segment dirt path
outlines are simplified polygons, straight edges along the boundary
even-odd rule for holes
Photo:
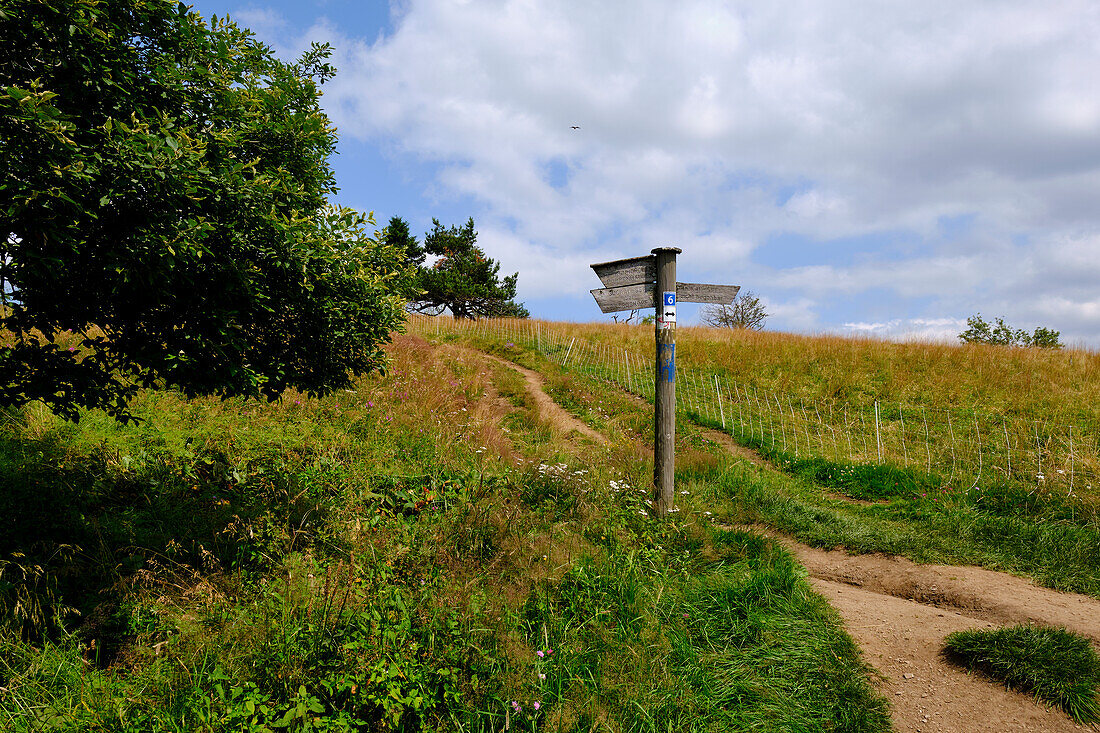
[[[1087,730],[1059,711],[978,675],[970,675],[942,657],[944,637],[954,631],[1022,623],[1063,626],[1084,635],[1100,648],[1100,600],[1043,588],[1021,578],[981,568],[915,564],[906,558],[855,554],[813,548],[765,529],[793,552],[809,572],[811,585],[838,611],[848,631],[880,676],[871,681],[890,700],[894,727],[899,732],[985,733],[1012,731],[1057,732]],[[606,446],[607,439],[563,410],[545,394],[540,374],[488,354],[490,359],[522,373],[544,419],[563,430],[576,430]],[[720,431],[700,428],[709,438],[733,454],[767,470],[773,470],[764,460]]]
[[[852,556],[842,551],[823,551],[779,537],[809,571],[813,587],[839,612],[849,633],[859,644],[865,657],[883,676],[874,683],[891,702],[894,725],[897,731],[989,732],[1000,731],[1084,731],[1059,710],[1047,708],[1029,696],[1009,690],[979,675],[970,675],[944,659],[941,653],[945,636],[954,631],[1028,622],[1067,627],[1100,643],[1100,600],[1046,589],[1020,578],[980,568],[915,564],[904,558],[875,555]]]
[[[528,392],[536,404],[540,419],[552,427],[563,433],[578,432],[603,446],[609,446],[610,442],[606,437],[566,411],[549,397],[544,390],[544,381],[540,374],[502,358],[482,352],[483,357],[520,373],[524,378]]]

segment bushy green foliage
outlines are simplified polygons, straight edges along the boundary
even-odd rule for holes
[[[1059,332],[1045,327],[1038,327],[1030,334],[1021,329],[1014,329],[1006,324],[1003,319],[998,317],[995,324],[989,324],[978,314],[967,319],[967,330],[959,334],[958,338],[965,343],[978,343],[994,345],[1017,346],[1044,348],[1062,348]]]
[[[12,629],[0,635],[0,729],[75,731],[354,730],[409,731],[589,730],[595,725],[639,733],[667,723],[682,731],[715,731],[762,718],[777,728],[883,731],[887,724],[854,649],[778,544],[751,533],[715,533],[687,506],[670,521],[651,518],[646,502],[649,468],[628,445],[610,455],[515,420],[513,432],[500,431],[487,363],[462,350],[432,349],[419,338],[395,338],[389,374],[358,380],[354,392],[276,402],[188,400],[175,393],[143,391],[132,405],[142,422],[123,426],[99,413],[86,414],[78,424],[61,422],[39,406],[9,413],[0,445],[1,474],[24,486],[0,514],[0,547],[32,547],[35,536],[80,542],[80,552],[42,569],[61,578],[55,599],[84,611],[26,642]],[[728,596],[742,599],[755,626],[738,630],[708,619]],[[689,455],[683,458],[685,485],[693,494],[721,473],[708,453],[696,466]],[[577,402],[606,407],[606,428],[614,436],[632,403],[589,392]],[[730,679],[754,695],[734,700],[724,693]],[[732,502],[711,496],[706,505],[719,514]],[[520,400],[514,411],[537,416],[537,406]]]
[[[1011,687],[1032,693],[1040,699],[1060,707],[1077,722],[1083,724],[1100,722],[1100,659],[1087,638],[1064,629],[1027,625],[1018,625],[994,630],[979,629],[955,632],[946,637],[945,648],[949,655],[971,670],[979,670]]]
[[[0,349],[0,405],[18,405],[40,399],[71,420],[82,407],[100,407],[123,419],[138,386],[169,384],[194,394],[275,396],[292,386],[314,395],[349,385],[349,375],[380,368],[389,331],[399,325],[404,305],[395,290],[406,275],[401,255],[372,237],[370,217],[325,203],[336,186],[329,158],[335,148],[335,131],[319,105],[319,85],[334,73],[325,46],[316,45],[295,64],[282,63],[247,31],[224,19],[205,22],[185,6],[168,0],[132,0],[53,3],[7,0],[0,5],[0,157],[5,161],[0,186],[0,287],[8,301],[2,325],[10,334]]]
[[[449,309],[455,318],[501,317],[526,318],[529,314],[522,304],[515,302],[518,273],[503,278],[499,278],[500,264],[488,256],[476,243],[477,233],[474,228],[474,222],[471,217],[463,227],[444,228],[438,220],[433,219],[433,229],[425,234],[423,248],[425,252],[438,258],[431,266],[421,268],[418,283],[421,294],[416,300],[416,308],[419,312],[437,314]]]

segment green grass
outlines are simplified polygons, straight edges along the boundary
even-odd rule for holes
[[[558,437],[541,426],[521,379],[475,355],[402,336],[393,344],[391,371],[320,400],[288,394],[277,403],[185,399],[171,392],[143,392],[134,408],[142,422],[123,427],[95,412],[70,425],[34,408],[5,415],[0,437],[0,728],[14,731],[419,730],[498,731],[502,729],[555,731],[888,730],[886,709],[837,617],[810,589],[796,563],[775,543],[750,533],[721,533],[689,508],[667,522],[650,519],[645,502],[652,469],[642,442],[648,421],[629,399],[549,366],[534,354],[511,354],[545,371],[550,390],[571,392],[573,409],[608,432],[613,446],[595,451],[587,439]],[[699,495],[729,467],[713,446],[689,428],[683,435],[680,482]],[[728,496],[708,505],[718,513],[733,513],[736,501]]]
[[[842,547],[853,553],[877,552],[909,557],[916,562],[976,565],[1023,574],[1048,587],[1100,597],[1100,579],[1096,572],[1100,558],[1100,534],[1094,526],[1047,520],[1041,516],[1001,516],[966,498],[952,503],[935,496],[899,498],[883,504],[857,505],[832,496],[817,485],[772,471],[742,464],[726,468],[707,489],[716,500],[723,496],[733,500],[734,510],[720,516],[726,522],[767,524],[811,545],[830,549]]]
[[[1033,694],[1039,699],[1061,708],[1080,724],[1100,722],[1100,659],[1088,640],[1063,628],[1020,625],[996,630],[971,630],[952,633],[945,639],[945,649],[949,657],[971,670],[978,670],[1012,688]]]
[[[939,477],[917,470],[888,465],[839,464],[824,458],[799,458],[783,452],[774,441],[733,434],[733,438],[769,461],[772,469],[757,469],[744,463],[726,462],[723,471],[711,472],[711,484],[703,486],[708,501],[728,503],[734,510],[715,514],[730,522],[767,524],[815,546],[902,555],[919,562],[978,565],[1025,575],[1048,587],[1100,597],[1100,527],[1094,515],[1080,513],[1076,504],[1060,494],[1008,483],[972,489],[948,487]],[[611,384],[566,371],[529,352],[520,351],[513,359],[545,373],[548,390],[557,397],[565,395],[574,414],[606,431],[611,422],[642,447],[652,440],[651,408],[638,405]],[[693,455],[689,463],[708,464],[700,452],[714,456],[723,453],[698,427],[719,428],[718,424],[694,412],[677,424],[677,456]],[[846,496],[872,505],[841,500]],[[693,470],[682,465],[680,473]]]

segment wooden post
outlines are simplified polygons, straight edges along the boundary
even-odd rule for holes
[[[590,291],[602,312],[607,313],[656,307],[655,334],[656,354],[654,380],[654,478],[653,503],[658,516],[674,511],[674,452],[676,399],[675,378],[675,329],[677,301],[727,305],[738,295],[739,286],[687,283],[676,283],[676,256],[683,250],[673,247],[654,248],[651,255],[590,265],[604,286]],[[631,383],[631,367],[627,359],[627,382]],[[705,379],[704,390],[696,389],[700,399],[705,399]]]
[[[654,302],[656,310],[655,331],[656,351],[654,427],[655,431],[654,462],[654,502],[658,515],[663,516],[674,509],[674,485],[675,455],[674,451],[676,398],[675,383],[675,347],[676,257],[682,250],[678,248],[663,247],[651,250],[656,258],[656,286],[654,292]]]

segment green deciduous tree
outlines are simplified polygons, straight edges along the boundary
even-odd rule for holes
[[[708,326],[720,328],[738,328],[754,330],[761,330],[768,315],[759,297],[750,291],[745,291],[739,293],[730,305],[704,305],[700,312],[701,320]]]
[[[957,335],[963,343],[980,343],[994,345],[1017,346],[1045,348],[1063,348],[1060,339],[1060,332],[1043,327],[1038,327],[1030,334],[1021,329],[1014,329],[1006,324],[1002,318],[996,318],[993,325],[983,319],[980,313],[967,319],[968,329]]]
[[[448,308],[455,318],[502,317],[527,318],[529,314],[522,304],[514,301],[519,273],[499,278],[500,265],[484,253],[476,244],[477,233],[474,229],[474,222],[471,217],[463,228],[453,226],[445,229],[438,220],[433,219],[433,228],[424,236],[424,251],[438,258],[432,265],[421,269],[419,284],[422,293],[413,307],[420,312],[438,314]]]
[[[82,0],[78,2],[0,0],[0,237],[0,279],[7,301],[2,326],[7,332],[0,347],[0,404],[17,405],[38,398],[73,420],[79,407],[100,407],[125,420],[127,400],[139,386],[168,384],[191,394],[276,396],[289,386],[315,394],[348,384],[351,374],[380,368],[389,331],[400,323],[403,303],[391,286],[404,275],[402,255],[373,236],[371,218],[326,204],[336,185],[329,159],[335,148],[335,131],[319,105],[319,86],[332,74],[327,47],[316,45],[296,64],[284,64],[246,31],[226,20],[204,21],[181,4],[159,0]],[[77,334],[73,350],[58,347],[54,338],[65,331]]]

